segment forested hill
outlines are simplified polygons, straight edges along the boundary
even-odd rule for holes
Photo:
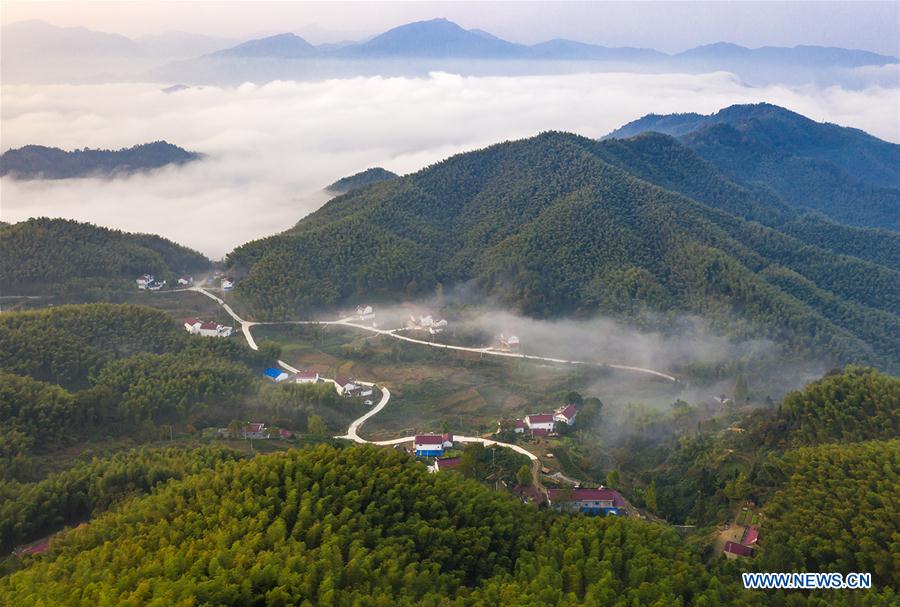
[[[328,191],[336,193],[346,193],[371,184],[396,178],[399,175],[380,167],[374,167],[363,171],[340,179],[325,188]]]
[[[819,123],[780,107],[768,104],[731,106],[711,115],[687,114],[647,115],[612,132],[609,138],[625,138],[648,132],[657,132],[675,136],[705,159],[739,180],[771,189],[791,205],[813,209],[841,222],[870,227],[900,230],[900,146],[878,139],[859,130],[826,123]]]
[[[802,350],[844,361],[872,362],[890,370],[900,363],[900,318],[900,276],[896,265],[897,237],[889,233],[852,229],[822,221],[811,225],[791,207],[732,181],[671,138],[599,141],[552,131],[530,139],[505,143],[454,157],[410,175],[335,198],[286,233],[243,245],[229,255],[229,263],[247,275],[238,283],[241,295],[257,316],[284,316],[367,297],[390,299],[428,294],[437,286],[470,282],[478,291],[532,316],[603,313],[631,319],[645,311],[668,313],[692,312],[716,319],[735,333],[764,334]],[[750,326],[732,322],[735,316],[750,320]]]
[[[191,152],[165,141],[159,141],[116,150],[90,149],[67,151],[58,148],[35,145],[28,145],[20,148],[8,150],[0,156],[0,176],[8,175],[17,179],[60,179],[95,176],[111,176],[117,174],[127,174],[159,168],[170,164],[179,165],[202,158],[202,154]]]
[[[743,592],[732,578],[718,579],[675,531],[653,523],[633,519],[553,516],[456,474],[429,474],[423,466],[398,451],[367,446],[342,449],[322,447],[221,463],[216,468],[165,484],[150,495],[94,519],[86,528],[73,530],[55,541],[50,553],[31,562],[25,569],[0,579],[0,601],[23,606],[49,604],[97,605],[110,603],[147,604],[394,606],[398,605],[473,606],[678,605],[704,607],[716,605],[761,605],[759,594]]]
[[[90,282],[109,284],[114,281],[128,279],[130,289],[134,286],[133,279],[144,273],[150,273],[162,279],[208,270],[211,262],[202,254],[155,235],[128,233],[65,219],[36,218],[15,224],[0,225],[0,288],[14,292],[52,285],[76,286]]]

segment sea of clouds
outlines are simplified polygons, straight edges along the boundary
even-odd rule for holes
[[[727,72],[697,75],[609,73],[542,76],[467,77],[435,72],[427,78],[368,77],[311,82],[273,82],[263,85],[247,84],[234,88],[202,87],[166,94],[158,84],[6,85],[2,88],[0,147],[5,150],[32,143],[63,148],[119,148],[162,139],[208,156],[202,161],[124,178],[45,181],[0,180],[0,219],[10,223],[36,216],[66,217],[131,231],[158,233],[219,259],[240,243],[284,230],[329,199],[320,189],[339,178],[376,165],[404,175],[448,156],[501,141],[534,135],[545,130],[564,130],[595,138],[647,113],[695,112],[709,113],[734,103],[772,102],[816,119],[859,128],[889,141],[900,142],[900,115],[896,112],[900,88],[879,86],[856,88],[772,85],[752,88]]]

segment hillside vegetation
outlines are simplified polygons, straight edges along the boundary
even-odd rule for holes
[[[818,123],[798,114],[770,104],[731,106],[709,116],[694,114],[647,115],[611,133],[609,137],[628,137],[651,131],[674,135],[705,159],[742,182],[770,189],[790,205],[814,209],[838,221],[857,225],[899,230],[900,223],[900,146],[877,139],[859,130],[826,123]]]
[[[16,179],[60,179],[97,176],[113,176],[119,174],[127,174],[154,169],[173,164],[180,165],[202,158],[202,154],[191,152],[164,141],[158,141],[117,150],[86,149],[67,151],[57,148],[35,145],[31,145],[9,150],[0,155],[0,176],[8,175]]]
[[[41,311],[5,313],[0,318],[0,405],[0,478],[29,476],[30,455],[52,451],[100,435],[139,435],[147,430],[158,431],[156,424],[182,422],[212,406],[231,407],[256,388],[255,380],[261,368],[277,358],[278,353],[267,346],[256,352],[235,341],[187,335],[165,312],[140,306],[105,304],[58,306]]]
[[[534,138],[495,145],[480,151],[458,155],[419,172],[338,197],[285,233],[241,246],[229,255],[228,264],[247,275],[239,283],[239,293],[257,316],[286,318],[318,307],[352,303],[362,297],[388,299],[429,294],[439,285],[467,284],[530,316],[607,314],[630,319],[648,312],[667,314],[698,313],[733,335],[767,336],[790,345],[795,353],[825,355],[836,362],[866,362],[893,369],[900,363],[900,318],[900,274],[896,267],[896,237],[875,231],[870,249],[858,233],[836,225],[822,243],[791,208],[734,183],[686,149],[668,140],[598,142],[565,133],[546,133]],[[738,316],[750,321],[750,326],[733,321]],[[663,154],[669,163],[653,160]]]
[[[355,174],[342,178],[327,186],[326,190],[335,193],[344,193],[364,187],[371,184],[396,178],[399,175],[380,167],[374,167]]]
[[[128,233],[65,219],[36,218],[14,224],[0,225],[0,288],[12,293],[46,287],[80,290],[96,286],[108,286],[114,284],[133,289],[135,277],[149,272],[161,279],[170,279],[179,275],[208,270],[211,262],[200,253],[154,235]]]
[[[527,507],[514,498],[451,474],[432,475],[402,453],[371,447],[340,449],[322,447],[228,463],[168,485],[151,495],[105,515],[55,541],[51,554],[0,581],[0,596],[23,606],[49,601],[67,604],[142,603],[193,604],[414,605],[603,605],[660,604],[713,605],[740,600],[735,588],[718,583],[673,531],[637,520],[553,518]]]

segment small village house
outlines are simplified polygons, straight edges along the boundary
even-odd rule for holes
[[[264,423],[248,423],[240,428],[240,436],[245,439],[269,439],[269,433]]]
[[[362,304],[357,306],[356,313],[360,320],[365,320],[369,319],[374,318],[374,311],[372,305]]]
[[[229,337],[233,332],[233,327],[224,326],[212,321],[205,321],[195,318],[189,318],[184,320],[184,327],[189,333],[208,337]]]
[[[180,276],[177,280],[177,284],[181,286],[193,285],[193,278],[190,276]]]
[[[425,435],[417,435],[414,440],[414,447],[415,455],[421,457],[439,457],[443,455],[444,449],[444,436],[436,434],[427,434]]]
[[[264,370],[263,375],[269,379],[277,383],[285,380],[289,377],[287,373],[279,369],[270,367]]]
[[[348,378],[343,378],[337,377],[335,379],[335,383],[338,394],[347,397],[351,397],[362,388],[361,386],[353,380]]]
[[[616,491],[603,487],[594,489],[586,488],[571,488],[559,489],[553,488],[548,490],[548,500],[550,505],[561,512],[580,512],[591,514],[617,515],[624,511],[625,503],[624,498]]]
[[[554,414],[534,414],[526,416],[525,422],[529,430],[533,433],[548,433],[553,431],[555,426]]]
[[[139,277],[135,281],[138,288],[144,290],[148,288],[150,284],[154,283],[154,276],[149,274],[144,274]]]
[[[319,381],[320,377],[318,373],[314,371],[302,370],[290,375],[289,381],[292,383],[304,384],[309,383],[316,383]]]
[[[566,424],[570,426],[574,425],[577,412],[577,408],[573,405],[569,405],[558,408],[553,415],[554,421]]]
[[[223,291],[230,291],[234,289],[235,281],[231,278],[221,278],[221,287]]]

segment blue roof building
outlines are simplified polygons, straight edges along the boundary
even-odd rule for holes
[[[275,382],[279,382],[284,380],[288,378],[288,374],[280,369],[270,367],[264,370],[263,375],[268,378]]]

